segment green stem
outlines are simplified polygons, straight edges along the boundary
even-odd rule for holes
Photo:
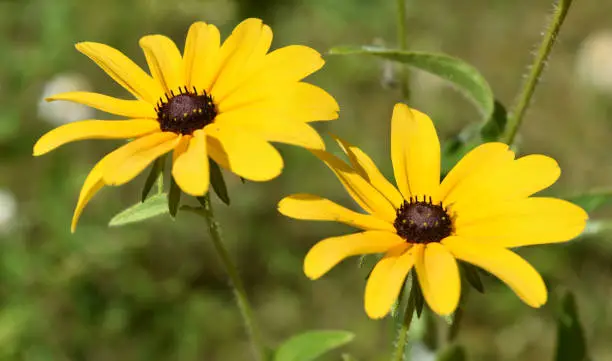
[[[391,361],[400,361],[404,360],[404,355],[408,337],[408,333],[412,320],[415,307],[415,284],[413,281],[412,285],[411,290],[404,314],[402,325],[399,331],[398,337],[392,357]],[[416,277],[415,273],[411,277]]]
[[[407,37],[406,14],[406,0],[397,0],[397,40],[399,49],[403,51],[407,50]],[[409,99],[410,95],[409,82],[409,72],[406,66],[400,63],[400,70],[399,79],[400,87],[402,94],[402,98],[406,103]]]
[[[510,145],[514,142],[517,133],[522,123],[523,118],[529,106],[536,87],[539,81],[549,55],[572,2],[572,0],[558,0],[552,19],[539,47],[527,79],[518,97],[518,102],[510,114],[506,130],[501,140]]]
[[[209,231],[215,248],[223,264],[230,279],[231,285],[246,329],[251,341],[257,360],[262,361],[266,361],[267,357],[267,352],[258,329],[255,324],[252,308],[248,300],[244,286],[240,278],[238,270],[236,266],[231,259],[229,254],[223,243],[218,222],[215,219],[209,193],[204,196],[199,198],[203,206],[203,214],[208,224]]]

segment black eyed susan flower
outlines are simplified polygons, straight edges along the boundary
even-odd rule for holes
[[[357,233],[322,240],[309,251],[304,262],[304,272],[310,279],[317,279],[348,256],[379,253],[385,253],[372,270],[365,289],[365,309],[370,318],[381,318],[387,314],[397,297],[409,271],[414,267],[425,299],[432,310],[445,316],[456,309],[460,295],[460,277],[457,260],[464,261],[480,267],[501,279],[528,305],[538,308],[547,301],[547,290],[539,273],[528,263],[510,249],[528,245],[565,242],[579,235],[585,227],[587,215],[583,209],[567,201],[544,197],[530,197],[535,193],[552,185],[561,174],[556,160],[543,155],[529,155],[517,159],[507,145],[494,142],[481,145],[469,152],[440,183],[440,144],[433,124],[427,115],[398,103],[392,117],[391,154],[397,189],[381,174],[371,159],[357,147],[338,139],[352,166],[324,151],[313,151],[333,171],[351,196],[368,214],[357,213],[316,195],[300,194],[288,196],[279,202],[279,211],[284,215],[298,219],[341,222],[364,230]]]
[[[134,139],[101,159],[90,172],[83,185],[72,221],[72,232],[83,209],[96,192],[106,185],[121,185],[131,180],[162,154],[173,151],[172,176],[185,193],[197,196],[205,195],[209,187],[209,157],[223,167],[244,178],[255,181],[267,181],[279,175],[284,167],[280,153],[268,142],[281,142],[313,149],[325,149],[319,134],[307,123],[318,120],[331,120],[337,118],[338,106],[334,98],[320,88],[300,80],[322,67],[324,62],[318,52],[306,46],[290,45],[268,53],[272,40],[272,30],[259,19],[247,19],[238,25],[221,45],[219,30],[213,25],[197,22],[190,27],[182,56],[173,41],[162,35],[143,36],[140,40],[151,76],[116,49],[100,43],[85,42],[76,44],[77,50],[89,57],[111,77],[134,96],[136,100],[126,100],[89,92],[70,92],[51,96],[48,100],[62,100],[81,103],[106,112],[128,118],[124,120],[84,120],[59,127],[42,136],[34,146],[34,156],[42,155],[68,142],[85,139]]]

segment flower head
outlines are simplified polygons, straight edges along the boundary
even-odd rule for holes
[[[104,120],[84,120],[59,127],[42,136],[34,146],[34,156],[42,155],[68,142],[85,139],[135,139],[105,156],[96,164],[84,182],[72,221],[72,231],[84,207],[97,191],[105,185],[120,185],[130,181],[157,158],[173,150],[172,176],[185,193],[197,196],[205,195],[209,187],[209,157],[223,167],[244,178],[255,181],[267,181],[279,175],[284,167],[280,153],[268,142],[281,142],[313,149],[325,149],[319,134],[307,122],[319,120],[337,119],[338,106],[334,98],[320,88],[300,81],[323,66],[324,62],[318,52],[306,46],[290,45],[268,53],[272,40],[272,30],[259,19],[247,19],[238,25],[221,45],[219,30],[213,25],[197,22],[190,27],[182,56],[173,41],[162,35],[143,36],[140,40],[151,76],[116,49],[100,43],[85,42],[76,44],[76,48],[91,59],[111,77],[134,96],[136,100],[126,100],[88,92],[69,92],[48,97],[49,101],[62,100],[84,104],[128,119],[116,121]]]
[[[530,196],[554,183],[561,174],[556,160],[542,155],[529,155],[517,159],[507,145],[493,142],[480,145],[467,154],[440,183],[440,144],[433,124],[427,115],[398,103],[392,117],[391,154],[397,189],[383,176],[369,157],[358,148],[342,140],[338,140],[351,165],[324,151],[313,151],[333,171],[351,196],[368,214],[355,212],[318,196],[303,194],[289,195],[278,204],[282,214],[299,219],[341,222],[359,228],[362,232],[322,240],[309,251],[304,262],[305,275],[316,280],[348,256],[385,253],[368,277],[365,293],[365,310],[371,318],[381,318],[387,314],[398,295],[408,273],[414,267],[425,299],[432,310],[443,315],[455,312],[460,296],[460,278],[457,259],[480,267],[501,279],[528,305],[538,308],[547,301],[547,290],[539,273],[528,263],[509,248],[567,241],[582,233],[588,216],[585,211],[576,205],[560,199]]]

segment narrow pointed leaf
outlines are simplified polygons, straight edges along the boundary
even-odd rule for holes
[[[464,262],[460,262],[460,268],[465,279],[470,285],[480,293],[484,293],[484,286],[480,278],[479,272],[477,268],[470,264]]]
[[[557,340],[555,357],[555,361],[587,361],[589,360],[585,337],[582,327],[578,318],[577,307],[573,294],[569,292],[563,296],[561,304],[561,309],[557,318]]]
[[[411,295],[414,299],[415,309],[417,317],[420,319],[423,310],[424,304],[424,298],[416,273],[413,269],[412,276]]]
[[[167,199],[166,194],[157,194],[124,210],[113,217],[109,222],[109,226],[114,227],[142,221],[164,214],[168,214]]]
[[[315,360],[320,356],[327,352],[340,347],[352,341],[354,337],[353,333],[345,331],[329,331],[311,331],[292,337],[281,345],[277,350],[274,357],[273,361],[310,361]]]
[[[329,53],[341,55],[358,54],[368,54],[399,62],[419,69],[438,76],[448,81],[469,98],[476,106],[482,115],[483,119],[487,120],[492,117],[494,110],[494,97],[491,88],[483,76],[473,67],[467,63],[459,59],[443,54],[420,52],[406,51],[369,46],[341,46],[330,49]]]
[[[168,197],[167,207],[171,216],[174,218],[178,210],[181,196],[181,191],[175,181],[173,177],[171,177],[170,186]]]
[[[141,201],[145,202],[145,200],[155,183],[163,172],[165,158],[166,157],[162,156],[155,161],[152,166],[146,180],[142,190],[141,197]]]
[[[230,200],[227,189],[222,172],[220,168],[216,162],[210,160],[210,179],[213,189],[215,193],[226,205],[230,205]]]

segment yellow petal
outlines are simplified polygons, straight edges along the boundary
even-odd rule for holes
[[[107,166],[103,170],[103,179],[106,184],[111,185],[121,185],[128,182],[135,177],[151,163],[160,156],[172,150],[177,145],[181,138],[174,133],[166,132],[159,132],[135,140],[121,147],[110,154]]]
[[[190,141],[192,137],[191,135],[183,135],[173,151],[172,162],[173,165],[179,157],[184,153],[186,152],[189,146]]]
[[[77,50],[90,58],[114,80],[139,99],[154,105],[162,95],[163,91],[159,84],[156,82],[137,65],[119,51],[107,45],[98,43],[88,42],[76,43]]]
[[[337,264],[346,258],[357,255],[387,252],[391,248],[405,243],[403,239],[391,232],[379,231],[365,231],[365,232],[324,239],[313,246],[308,253],[304,261],[304,271],[307,276],[312,279],[316,279],[322,276]]]
[[[265,112],[272,113],[288,120],[292,120],[308,122],[330,120],[337,119],[339,108],[337,103],[333,97],[322,89],[311,84],[302,82],[277,84],[265,83],[247,89],[242,87],[239,92],[228,97],[217,105],[220,113],[247,109],[254,112]]]
[[[189,144],[189,148],[180,156],[174,162],[172,170],[172,174],[179,187],[186,193],[195,196],[203,196],[208,191],[209,183],[209,163],[206,148],[206,136],[203,130],[196,130],[193,135],[194,135]]]
[[[366,230],[384,230],[390,232],[395,232],[394,226],[390,223],[379,219],[373,216],[355,212],[339,205],[327,199],[318,196],[307,194],[295,194],[286,197],[279,202],[278,207],[279,212],[286,216],[303,220],[328,221],[334,221],[344,223],[354,227]]]
[[[101,94],[86,92],[68,92],[57,94],[47,98],[44,100],[51,101],[70,101],[86,105],[100,110],[109,113],[132,118],[149,118],[156,119],[157,115],[153,106],[149,103],[138,100],[128,100],[120,99]]]
[[[454,205],[453,210],[460,214],[463,209],[469,209],[475,207],[481,207],[483,203],[490,204],[503,201],[524,198],[552,185],[560,177],[560,169],[555,159],[542,155],[528,155],[511,162],[503,162],[464,179],[458,183],[453,192],[444,199],[445,204]]]
[[[208,154],[221,166],[246,179],[254,181],[265,181],[270,180],[278,176],[282,172],[283,166],[283,161],[281,156],[277,150],[268,142],[249,133],[245,133],[242,129],[226,126],[220,126],[215,123],[213,123],[204,128],[208,138],[206,143]]]
[[[221,114],[214,121],[221,126],[229,126],[248,134],[252,134],[259,138],[272,142],[279,142],[303,147],[311,149],[317,149],[321,150],[325,149],[325,145],[318,132],[306,123],[295,121],[291,121],[283,117],[276,116],[273,112],[259,111],[253,111],[248,108],[243,109]]]
[[[370,157],[360,149],[346,141],[334,136],[342,149],[347,155],[354,169],[380,192],[384,196],[391,202],[395,208],[399,208],[403,204],[404,200],[399,191],[384,177]]]
[[[264,42],[271,41],[271,33],[261,31],[263,28],[262,20],[251,18],[245,20],[238,25],[221,47],[220,52],[220,69],[211,89],[214,99],[218,102],[222,102],[223,98],[231,91],[244,81],[246,67],[258,45],[262,36],[266,38]],[[256,63],[261,60],[257,58],[263,58],[263,54],[254,54]]]
[[[413,196],[420,197],[425,196],[432,197],[434,203],[438,202],[438,194],[440,171],[440,144],[433,123],[428,116],[399,102],[394,108],[391,129],[391,154],[395,177],[398,187],[406,200]]]
[[[172,91],[176,92],[180,87],[184,87],[186,83],[184,73],[183,61],[180,52],[173,41],[167,37],[160,35],[149,35],[141,38],[139,43],[145,55],[150,71],[153,76],[162,86],[166,94],[170,95]]]
[[[284,93],[287,88],[288,90],[292,83],[297,82],[319,69],[323,66],[324,62],[319,53],[313,49],[304,46],[296,45],[293,45],[278,49],[266,55],[259,70],[255,72],[230,94],[226,97],[220,100],[213,92],[213,95],[220,105],[220,109],[230,109],[242,104]],[[311,89],[307,90],[303,90],[308,95],[312,95]]]
[[[455,191],[455,187],[465,179],[472,176],[477,177],[480,172],[486,172],[495,167],[512,162],[514,159],[514,154],[506,144],[497,142],[489,142],[478,146],[466,154],[452,169],[443,180],[440,186],[439,195],[442,200],[448,197],[452,198],[451,194]]]
[[[189,89],[196,87],[200,93],[204,89],[208,94],[212,85],[213,77],[215,77],[218,71],[218,57],[220,46],[220,34],[218,29],[213,25],[208,25],[203,22],[196,22],[190,28],[187,36],[184,53],[184,64],[186,84]]]
[[[318,70],[325,64],[319,52],[309,47],[300,45],[290,45],[273,51],[266,55],[261,68],[258,74],[249,81],[252,82],[257,78],[269,77],[270,82],[284,82],[299,81]]]
[[[370,318],[377,319],[384,317],[389,311],[399,294],[408,273],[415,263],[414,254],[413,249],[405,250],[411,246],[407,245],[397,247],[387,253],[374,267],[368,279],[365,291],[365,308],[366,312]]]
[[[460,278],[457,263],[450,251],[444,246],[439,243],[429,243],[425,245],[415,245],[416,250],[416,269],[419,282],[424,297],[431,309],[435,312],[441,315],[448,315],[454,312],[458,304],[460,296]]]
[[[270,47],[273,35],[271,28],[263,23],[257,19],[257,21],[251,21],[245,28],[244,34],[237,39],[239,43],[235,52],[227,62],[227,64],[219,75],[212,91],[217,102],[222,103],[229,95],[235,91],[258,72],[259,72],[266,54]],[[244,22],[247,22],[254,19],[248,19]]]
[[[367,212],[381,219],[391,223],[396,219],[396,211],[392,204],[377,190],[354,170],[343,161],[328,152],[322,151],[316,151],[312,150],[311,152],[325,163],[336,175],[347,191],[356,202]]]
[[[42,136],[34,146],[33,152],[34,156],[42,155],[64,144],[74,141],[86,139],[124,139],[136,137],[159,131],[159,124],[156,120],[148,119],[135,119],[131,120],[114,121],[98,120],[87,120],[66,124],[52,130]]]
[[[475,242],[463,237],[449,237],[442,241],[442,242],[452,253],[456,258],[472,264],[484,269],[497,277],[507,284],[523,301],[532,307],[539,307],[547,302],[547,292],[546,287],[539,273],[526,261],[511,251],[500,247],[489,246],[479,242]]]
[[[93,197],[104,185],[102,178],[103,170],[107,165],[109,154],[99,161],[89,173],[85,180],[80,192],[78,200],[73,215],[71,225],[71,232],[74,233],[79,219],[85,207]]]
[[[553,198],[526,198],[520,200],[505,202],[465,211],[459,214],[455,222],[456,234],[476,241],[502,247],[518,247],[528,245],[563,242],[570,240],[578,236],[584,230],[588,216],[583,209],[567,201]]]

